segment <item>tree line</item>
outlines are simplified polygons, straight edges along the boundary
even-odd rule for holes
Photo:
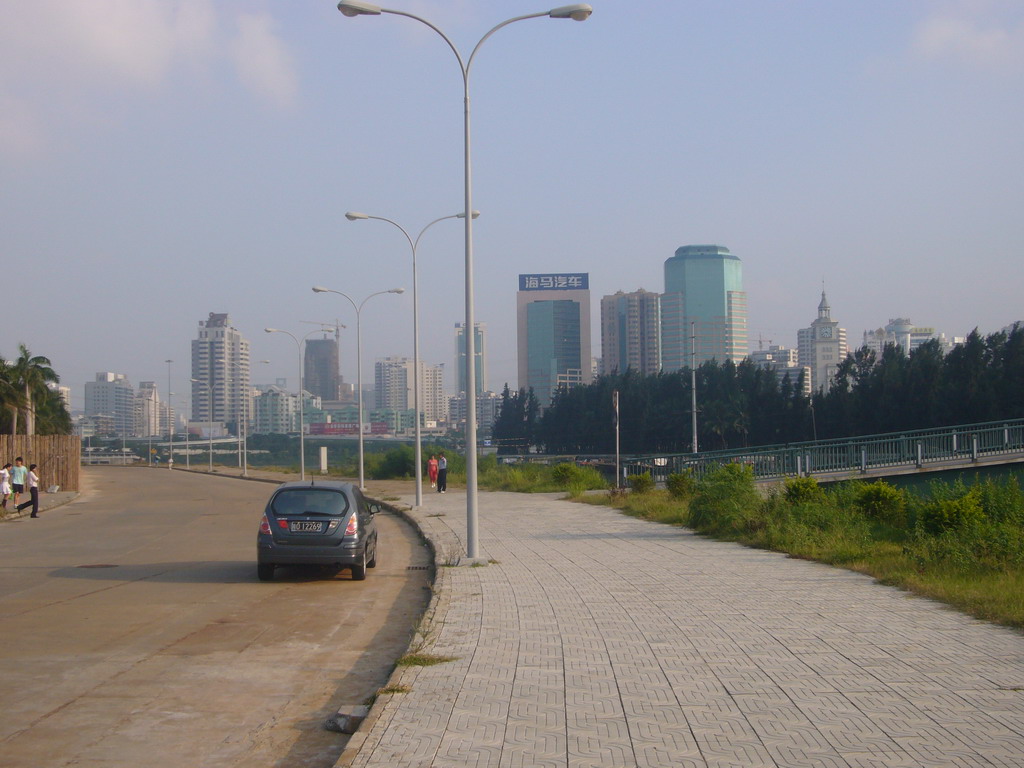
[[[710,360],[696,370],[698,446],[701,451],[809,441],[1024,417],[1024,326],[1016,323],[1011,330],[982,337],[976,330],[945,355],[938,340],[929,341],[907,354],[898,346],[887,345],[880,356],[864,346],[840,363],[832,388],[805,396],[803,374],[779,380],[771,370],[746,359],[738,364]],[[591,384],[559,389],[545,410],[531,390],[511,391],[506,384],[492,434],[500,454],[524,453],[532,447],[546,453],[614,453],[616,420],[612,392],[619,391],[619,440],[622,453],[692,452],[691,373],[687,368],[645,376],[632,370],[601,376]]]
[[[45,435],[68,434],[72,432],[71,418],[66,405],[59,393],[47,385],[59,383],[59,377],[48,358],[33,355],[24,343],[18,345],[18,356],[12,360],[0,359],[0,433],[7,434]]]

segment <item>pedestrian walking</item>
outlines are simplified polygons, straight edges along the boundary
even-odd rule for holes
[[[24,486],[28,472],[28,470],[24,465],[22,457],[18,456],[15,460],[13,468],[10,470],[11,476],[10,480],[13,497],[13,504],[17,507],[20,495],[24,492]]]
[[[8,500],[11,493],[11,474],[10,472],[12,465],[9,461],[0,470],[0,507],[5,510],[7,509]]]
[[[39,509],[39,479],[35,472],[37,464],[32,464],[28,467],[27,476],[27,481],[30,497],[29,501],[24,502],[16,507],[17,512],[21,512],[23,508],[31,507],[32,511],[30,517],[37,518]]]
[[[431,488],[435,488],[437,483],[438,473],[438,461],[435,455],[431,455],[427,463],[427,470]]]
[[[440,451],[438,460],[437,489],[439,493],[446,493],[447,475],[447,460],[444,453]]]

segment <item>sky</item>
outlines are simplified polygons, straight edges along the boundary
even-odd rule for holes
[[[742,259],[751,344],[796,346],[797,330],[815,319],[823,285],[833,314],[856,346],[864,333],[900,316],[952,336],[993,332],[1024,317],[1019,296],[1024,277],[1024,4],[1016,0],[596,0],[588,21],[530,19],[501,28],[480,48],[471,70],[473,184],[476,320],[487,324],[488,387],[516,386],[515,296],[519,273],[586,272],[590,275],[594,355],[600,352],[599,299],[618,290],[663,290],[663,263],[683,244],[720,244]],[[190,342],[210,312],[226,313],[251,344],[255,384],[298,378],[297,346],[268,325],[302,336],[324,321],[342,323],[342,374],[355,382],[355,312],[344,298],[310,291],[320,284],[361,299],[396,286],[407,291],[370,298],[361,313],[365,384],[378,357],[412,354],[412,256],[402,232],[383,221],[347,221],[349,210],[394,219],[415,237],[427,223],[463,209],[463,90],[458,61],[436,31],[395,14],[345,18],[331,0],[0,0],[0,357],[14,358],[19,343],[50,360],[80,409],[84,383],[100,371],[124,373],[134,385],[151,380],[173,392],[188,393]],[[417,248],[421,357],[454,380],[454,325],[466,318],[462,222],[453,219],[431,226]],[[508,18],[549,9],[530,0],[395,0],[394,8],[423,16],[446,33],[465,58],[489,29]]]

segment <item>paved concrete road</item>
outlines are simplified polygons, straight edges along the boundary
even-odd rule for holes
[[[408,565],[427,565],[429,555],[408,524],[391,515],[380,515],[381,559],[365,582],[353,582],[346,571],[333,578],[307,572],[280,571],[272,584],[255,580],[255,538],[260,513],[273,485],[151,469],[94,467],[84,470],[87,486],[79,500],[32,518],[0,523],[0,764],[5,768],[159,766],[333,766],[348,737],[322,730],[322,721],[344,705],[359,703],[384,683],[393,663],[404,650],[428,596],[429,571],[407,569]]]
[[[535,495],[480,494],[480,543],[486,557],[498,561],[481,567],[441,568],[431,625],[438,635],[432,652],[457,658],[448,664],[401,671],[398,681],[411,691],[382,698],[344,756],[341,764],[380,767],[445,766],[578,768],[648,766],[663,768],[750,767],[890,768],[1024,766],[1024,635],[980,622],[847,571],[699,537],[685,530],[636,520],[606,510]],[[419,518],[437,542],[442,561],[465,531],[465,495],[453,490],[444,496],[430,495]]]

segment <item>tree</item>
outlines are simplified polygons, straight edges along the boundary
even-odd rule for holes
[[[14,385],[20,389],[24,398],[22,408],[25,414],[25,435],[35,434],[35,402],[46,397],[45,392],[48,383],[59,383],[59,377],[51,366],[50,360],[45,357],[32,355],[25,344],[21,343],[19,347],[19,357],[10,365]],[[12,432],[16,431],[16,419]]]

